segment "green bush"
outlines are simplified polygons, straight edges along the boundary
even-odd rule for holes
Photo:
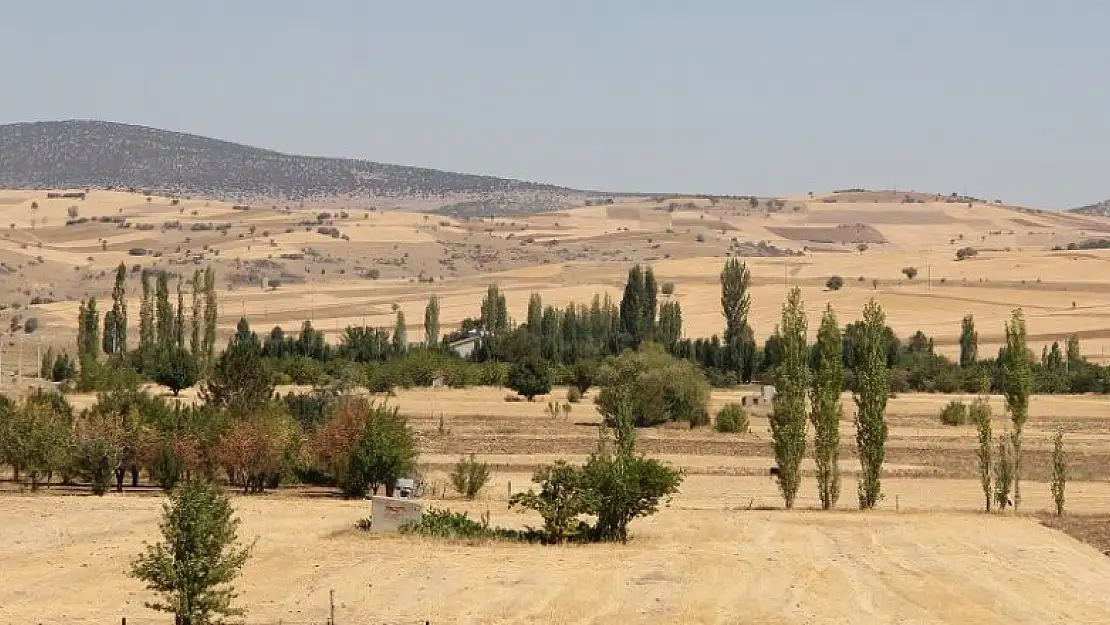
[[[475,499],[477,495],[488,482],[491,476],[489,464],[475,460],[475,455],[471,454],[468,458],[463,458],[459,460],[450,476],[451,484],[457,492],[470,500]]]
[[[697,366],[688,360],[675,358],[665,353],[659,345],[647,344],[637,352],[627,351],[619,356],[610,358],[598,370],[598,385],[600,389],[596,403],[608,426],[614,425],[617,413],[627,404],[634,416],[636,427],[654,426],[662,423],[683,421],[695,425],[708,423],[708,403],[710,388],[705,376]]]
[[[839,276],[831,276],[826,282],[826,288],[831,291],[836,291],[840,290],[843,286],[844,282],[843,278]]]
[[[749,428],[749,417],[747,413],[741,405],[736,403],[728,403],[717,412],[715,423],[715,427],[718,432],[725,433],[747,433]]]
[[[398,528],[401,534],[410,534],[454,540],[495,540],[536,542],[540,536],[533,532],[523,532],[490,526],[488,513],[484,514],[480,522],[469,518],[467,513],[431,507],[424,512],[420,523],[409,523]],[[372,526],[372,519],[363,519],[358,522],[359,529],[369,530]]]
[[[962,402],[958,400],[952,400],[940,411],[940,419],[943,424],[953,426],[966,425],[968,418],[968,410],[966,405]]]
[[[571,386],[567,392],[567,402],[572,403],[578,403],[581,399],[582,394],[577,387]]]
[[[507,386],[531,402],[535,396],[550,393],[552,386],[552,373],[547,363],[539,359],[530,358],[513,364],[509,372]]]

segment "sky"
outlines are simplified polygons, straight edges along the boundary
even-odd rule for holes
[[[116,121],[187,132],[293,153],[358,158],[613,191],[785,195],[857,187],[956,192],[1045,208],[1066,208],[1110,198],[1105,159],[1110,145],[1110,3],[1103,0],[467,0],[234,0],[0,0],[0,123],[78,118]]]

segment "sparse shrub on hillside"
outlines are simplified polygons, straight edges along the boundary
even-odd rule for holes
[[[572,404],[577,403],[581,400],[581,393],[576,386],[571,386],[567,392],[567,402]]]
[[[961,261],[975,256],[979,253],[975,248],[969,247],[964,247],[957,250],[955,254],[957,261]]]
[[[673,295],[675,291],[675,286],[673,282],[666,282],[661,285],[661,292],[665,295]]]
[[[826,282],[826,288],[831,291],[836,291],[840,290],[843,286],[844,282],[842,277],[838,276],[831,276]]]
[[[747,413],[741,405],[736,403],[728,403],[717,412],[715,422],[715,430],[722,433],[747,433],[749,426],[749,418]]]
[[[67,208],[67,215],[71,218],[75,218],[79,216],[79,210],[78,206],[74,205]]]
[[[456,464],[450,476],[451,483],[456,492],[470,500],[475,499],[477,495],[488,482],[491,476],[491,471],[487,463],[477,461],[472,453],[469,457],[461,458]]]
[[[940,420],[944,425],[957,426],[966,425],[968,418],[968,411],[967,407],[962,401],[956,400],[952,400],[940,411]]]
[[[902,268],[901,272],[911,281],[915,279],[918,274],[918,271],[916,267],[909,266]]]
[[[695,238],[696,242],[700,243],[704,243],[706,239],[704,235],[699,233]]]

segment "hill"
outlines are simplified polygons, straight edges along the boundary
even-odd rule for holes
[[[359,160],[292,155],[199,136],[133,125],[98,121],[70,120],[0,125],[0,188],[20,189],[83,188],[142,190],[166,196],[198,196],[222,200],[285,201],[316,201],[331,198],[375,200],[408,200],[400,206],[457,214],[510,211],[532,212],[563,207],[572,199],[585,199],[587,193],[551,185]]]
[[[1085,215],[1110,217],[1110,199],[1101,202],[1071,209],[1067,212]]]

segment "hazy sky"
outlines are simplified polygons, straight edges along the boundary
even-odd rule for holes
[[[610,190],[782,194],[858,186],[960,192],[1047,207],[1069,207],[1110,197],[1107,157],[1110,151],[1110,2],[1103,0],[691,0],[667,2],[648,0],[391,0],[190,0],[0,0],[0,122],[84,118],[120,121],[200,134],[289,152],[354,157]]]

